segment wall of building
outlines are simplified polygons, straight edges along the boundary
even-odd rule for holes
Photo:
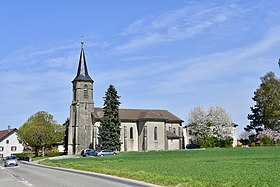
[[[182,136],[182,128],[180,124],[181,123],[166,123],[165,128],[168,132],[169,131],[178,136]]]
[[[137,123],[135,122],[122,122],[121,125],[121,138],[120,136],[121,142],[121,151],[138,151],[138,136]]]
[[[180,148],[180,139],[168,139],[168,150],[179,150]]]
[[[165,130],[165,124],[164,122],[148,121],[145,124],[145,126],[147,130],[146,137],[147,135],[147,151],[156,150],[165,150]],[[157,134],[155,138],[155,127],[157,132],[156,134]]]
[[[16,134],[16,132],[15,132],[10,135],[11,136],[6,137],[3,141],[0,142],[0,157],[6,157],[11,155],[14,154],[18,153],[22,153],[24,148],[22,144],[20,143],[19,142],[18,138]]]

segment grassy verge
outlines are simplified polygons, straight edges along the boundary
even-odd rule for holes
[[[267,147],[263,148],[236,148],[212,149],[192,151],[172,151],[150,152],[140,152],[121,153],[116,156],[83,158],[56,160],[47,160],[40,162],[42,164],[76,169],[108,174],[135,179],[157,184],[168,186],[278,186],[280,179],[279,170],[280,172],[280,147]]]

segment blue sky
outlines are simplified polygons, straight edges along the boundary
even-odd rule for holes
[[[0,39],[1,43],[0,52],[0,80],[1,88],[0,129],[5,129],[9,124],[13,127],[19,127],[27,120],[29,116],[43,110],[52,114],[59,123],[63,123],[69,116],[69,110],[72,94],[72,81],[76,74],[81,44],[81,36],[84,35],[86,59],[90,75],[94,80],[94,96],[95,106],[101,107],[103,103],[103,96],[109,84],[114,84],[121,98],[122,108],[166,109],[186,121],[190,110],[197,106],[202,106],[206,109],[212,106],[219,105],[224,106],[234,122],[239,124],[239,134],[248,123],[247,116],[253,103],[251,99],[254,92],[260,83],[260,77],[271,71],[275,72],[278,77],[280,73],[277,63],[279,58],[280,38],[280,1],[221,1],[153,0],[131,1],[127,0],[119,1],[110,0],[100,1],[47,1],[43,2],[11,0],[0,3]]]

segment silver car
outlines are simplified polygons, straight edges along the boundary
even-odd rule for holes
[[[112,155],[116,155],[116,152],[114,152],[110,150],[99,150],[101,151],[96,151],[95,157],[96,156],[103,156]]]
[[[5,167],[10,166],[18,166],[18,161],[16,156],[7,156],[4,160],[4,165]]]

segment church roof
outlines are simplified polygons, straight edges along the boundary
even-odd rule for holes
[[[168,139],[177,139],[181,138],[181,137],[171,132],[166,130],[166,135]]]
[[[80,55],[79,64],[76,77],[74,79],[72,82],[77,81],[88,81],[93,82],[93,81],[89,75],[88,72],[87,68],[85,55],[83,46],[84,42],[81,42],[82,46]]]
[[[166,110],[161,110],[143,109],[119,109],[119,114],[121,122],[122,121],[158,121],[177,122],[183,122],[183,120],[182,120],[173,114]],[[94,112],[92,113],[93,117],[97,119],[101,119],[103,115],[103,109],[101,108],[94,108]]]
[[[2,141],[2,139],[6,138],[9,134],[13,133],[14,130],[16,130],[16,128],[9,128],[6,130],[0,130],[0,141]]]

